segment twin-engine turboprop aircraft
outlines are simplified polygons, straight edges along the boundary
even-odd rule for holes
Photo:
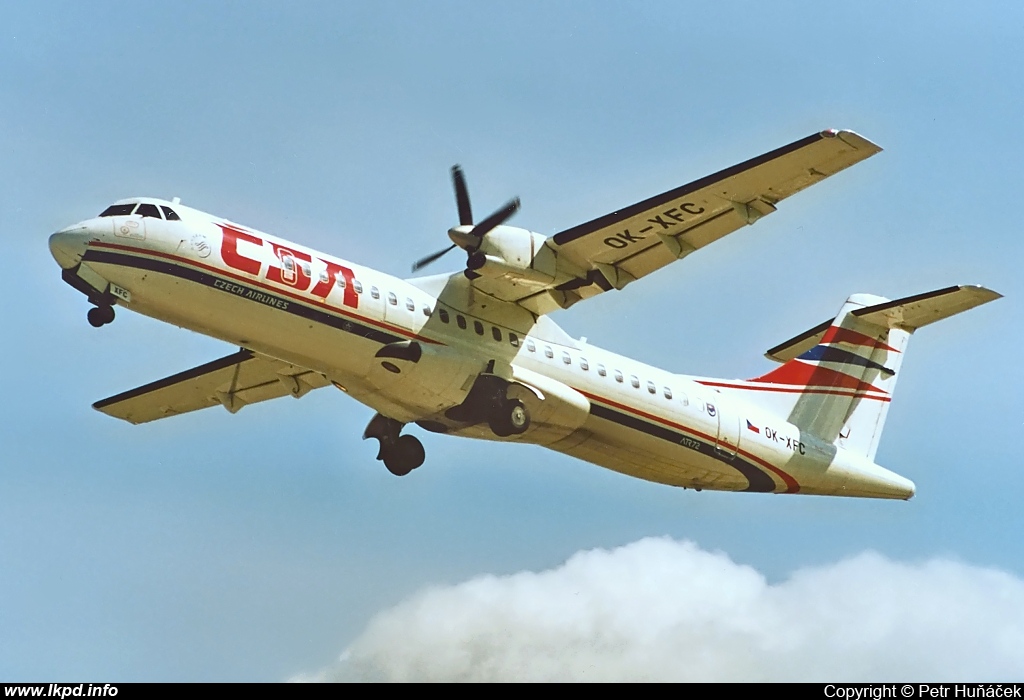
[[[416,263],[414,271],[458,246],[467,253],[466,268],[458,273],[402,280],[170,201],[147,198],[122,199],[95,217],[51,235],[50,247],[65,280],[90,300],[89,323],[98,327],[113,321],[116,305],[232,343],[241,349],[223,358],[95,403],[97,410],[137,424],[220,404],[232,413],[249,404],[333,385],[376,411],[363,435],[379,440],[378,458],[395,475],[404,475],[424,463],[424,449],[418,438],[401,432],[411,422],[430,432],[502,441],[535,443],[638,478],[695,489],[817,494],[908,499],[914,494],[914,483],[875,464],[874,456],[909,336],[920,327],[1001,296],[981,287],[951,287],[894,301],[865,294],[852,295],[834,318],[767,351],[782,366],[747,382],[684,376],[615,354],[568,336],[546,314],[633,282],[774,211],[781,200],[880,151],[876,145],[853,132],[828,129],[748,161],[548,237],[504,224],[520,206],[517,198],[475,225],[462,170],[452,168],[460,224],[447,232],[453,246]]]

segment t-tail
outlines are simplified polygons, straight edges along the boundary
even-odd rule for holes
[[[767,374],[745,382],[709,383],[729,392],[740,392],[744,400],[786,418],[792,424],[820,439],[873,462],[910,335],[919,328],[999,298],[1000,294],[979,286],[955,286],[892,301],[874,295],[856,294],[849,297],[835,318],[811,329],[769,350],[765,356],[784,364]]]

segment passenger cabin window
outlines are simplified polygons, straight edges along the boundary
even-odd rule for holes
[[[116,204],[110,206],[102,212],[99,216],[102,217],[123,216],[130,215],[136,207],[136,203],[132,203],[128,204]]]
[[[180,217],[176,213],[175,211],[166,206],[162,205],[161,204],[160,208],[163,212],[166,220],[171,221],[179,221]]]
[[[375,286],[371,286],[370,291],[371,297],[374,299],[379,299],[380,297],[380,293],[377,287]]]
[[[602,364],[598,364],[597,367],[597,374],[602,377],[605,377],[607,374],[605,366]]]
[[[474,330],[477,335],[484,336],[484,327],[481,321],[475,320],[474,323]]]
[[[161,219],[162,217],[157,206],[153,204],[144,203],[139,205],[136,214],[140,216],[145,217]]]
[[[614,377],[616,382],[622,383],[623,381],[623,375],[621,371],[619,370],[615,370],[614,373]]]
[[[647,385],[647,389],[650,394],[656,394],[656,386],[654,382],[648,380]]]
[[[564,364],[569,365],[571,364],[571,357],[569,353],[564,351],[563,350],[562,356],[562,360]]]
[[[309,264],[305,262],[299,262],[304,274],[308,277],[311,277],[311,269]]]
[[[343,275],[339,275],[336,280],[336,286],[341,289],[346,289],[346,283],[345,279]]]
[[[667,386],[663,388],[663,393],[665,398],[671,400],[673,397],[673,393],[671,389],[671,388],[667,387]]]
[[[533,340],[531,339],[527,339],[526,346],[528,351],[531,352],[535,352],[535,344]]]
[[[630,379],[630,383],[633,388],[639,388],[640,386],[640,382],[638,378],[634,375],[631,375]]]
[[[544,353],[545,357],[546,357],[550,359],[554,357],[553,349],[549,346],[545,346]]]
[[[467,327],[467,323],[465,317],[460,314],[456,316],[457,324],[459,328],[465,330]]]
[[[509,340],[510,344],[514,347],[519,347],[520,344],[518,336],[514,333],[509,332]]]
[[[425,304],[422,307],[422,312],[424,316],[429,317],[431,314],[431,310],[429,306]]]
[[[320,281],[324,283],[329,283],[329,276],[327,272],[328,271],[321,271],[319,274]]]
[[[412,299],[407,297],[406,302],[406,307],[408,311],[415,312],[415,304]],[[424,315],[429,315],[429,311],[428,313]],[[423,308],[426,310],[426,307]]]
[[[439,310],[439,317],[442,323],[448,324],[450,319],[447,311],[443,308]]]
[[[356,293],[359,294],[363,293],[363,287],[361,282],[357,280],[353,280],[353,288]]]
[[[392,292],[388,292],[388,296],[387,294],[389,304],[393,306],[397,306],[397,296]]]
[[[502,334],[499,328],[493,326],[491,330],[492,332],[492,336],[495,341],[501,342],[502,338]]]
[[[679,396],[679,400],[682,405],[684,406],[688,406],[689,404],[688,398],[686,394],[682,392]]]
[[[585,371],[589,370],[589,364],[586,358],[581,357],[579,362],[581,369]]]

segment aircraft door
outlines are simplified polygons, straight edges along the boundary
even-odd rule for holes
[[[383,312],[385,321],[390,324],[405,328],[411,328],[411,313],[407,307],[407,299],[404,297],[399,297],[395,292],[382,290],[382,299],[384,302]]]
[[[729,456],[734,456],[738,450],[740,435],[739,416],[717,395],[715,398],[707,402],[708,414],[717,419],[717,430],[716,449]]]

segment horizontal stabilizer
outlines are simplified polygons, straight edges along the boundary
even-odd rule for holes
[[[862,308],[852,311],[853,315],[864,321],[886,328],[900,328],[909,332],[999,298],[1001,294],[980,286],[955,286]]]
[[[782,363],[789,361],[818,345],[825,333],[832,324],[832,319],[830,319],[784,342],[768,350],[764,355],[769,359]]]
[[[966,285],[946,288],[865,307],[851,311],[852,315],[865,322],[877,325],[883,328],[898,328],[912,332],[919,328],[996,299],[1001,298],[1001,294],[980,286]],[[834,322],[830,319],[768,350],[764,355],[769,359],[782,363],[788,362],[820,344],[825,333]]]
[[[232,414],[246,405],[288,395],[300,397],[312,389],[323,387],[330,383],[321,374],[243,349],[236,353],[94,403],[94,408],[110,416],[138,424],[222,404]]]

